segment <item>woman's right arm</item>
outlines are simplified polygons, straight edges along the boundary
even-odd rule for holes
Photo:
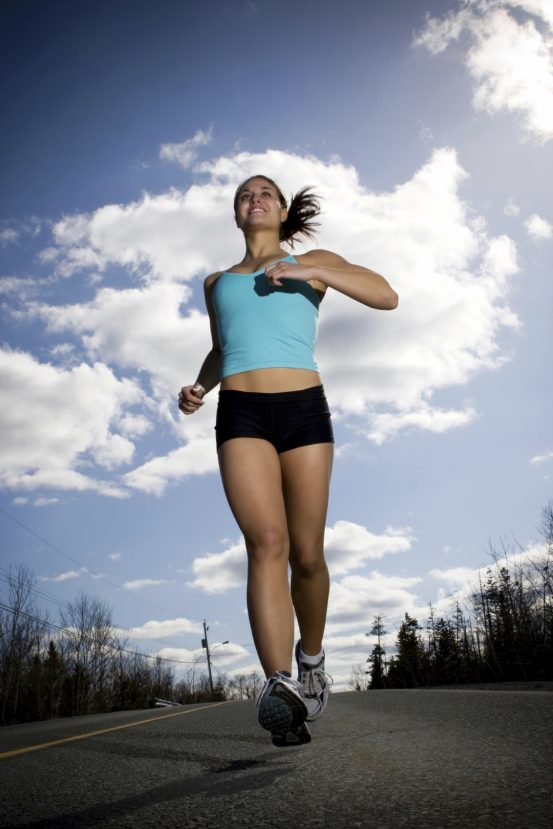
[[[212,340],[212,348],[204,360],[195,383],[182,388],[179,395],[179,409],[185,414],[191,414],[198,410],[203,404],[203,397],[220,382],[221,364],[221,352],[212,297],[212,288],[219,275],[219,271],[207,277],[204,282],[204,293],[210,324]]]

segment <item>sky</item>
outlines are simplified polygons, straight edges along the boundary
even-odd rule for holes
[[[112,607],[114,623],[131,647],[172,660],[177,678],[206,663],[200,640],[206,619],[215,670],[233,674],[259,669],[245,610],[245,549],[219,482],[213,430],[217,391],[194,417],[183,418],[176,407],[179,388],[194,381],[210,343],[202,286],[205,275],[241,261],[244,243],[233,222],[232,198],[236,185],[250,174],[267,173],[288,194],[311,185],[322,199],[321,225],[315,244],[383,274],[400,296],[394,312],[375,311],[330,290],[322,303],[317,356],[334,419],[336,452],[325,543],[332,582],[325,649],[336,690],[346,690],[353,666],[364,663],[375,641],[366,635],[376,614],[384,616],[388,652],[406,611],[425,625],[431,605],[437,615],[449,613],[456,597],[465,605],[494,551],[524,560],[540,555],[539,515],[551,497],[553,454],[551,381],[553,225],[553,0],[343,0],[240,0],[199,4],[173,0],[48,0],[5,0],[0,6],[3,128],[0,134],[1,452],[0,480],[1,572],[24,563],[35,573],[42,611],[56,622],[60,606],[84,593],[101,597]]]

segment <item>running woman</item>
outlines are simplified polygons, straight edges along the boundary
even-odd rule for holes
[[[242,261],[226,270],[207,276],[204,286],[213,344],[193,385],[184,386],[179,393],[179,409],[188,416],[202,407],[204,396],[221,382],[215,428],[221,477],[228,502],[245,540],[248,560],[247,604],[253,639],[267,681],[257,701],[259,721],[277,746],[295,745],[311,741],[307,722],[319,718],[327,702],[330,678],[325,672],[323,641],[330,579],[323,548],[334,441],[330,415],[314,354],[320,302],[329,287],[373,309],[395,309],[399,299],[385,278],[330,251],[317,249],[294,257],[281,247],[302,235],[312,237],[320,205],[306,187],[289,204],[273,179],[257,174],[243,182],[236,191],[234,209],[236,225],[244,236],[246,250]],[[301,636],[295,647],[297,679],[292,678],[292,657],[294,642],[294,611]]]

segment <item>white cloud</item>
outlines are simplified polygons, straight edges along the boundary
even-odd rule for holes
[[[342,520],[325,529],[325,554],[331,576],[341,575],[362,568],[368,561],[380,559],[389,554],[409,551],[413,540],[410,528],[402,529],[389,528],[381,535],[372,534],[367,528],[349,521]],[[208,593],[221,593],[244,584],[246,580],[247,554],[244,542],[242,538],[220,553],[210,553],[193,560],[192,569],[195,579],[187,584],[191,587],[198,588]]]
[[[137,591],[142,589],[145,587],[162,585],[170,583],[175,583],[169,580],[163,579],[152,579],[147,578],[143,579],[139,579],[124,582],[123,587],[124,589],[132,591]]]
[[[19,277],[7,276],[5,277],[0,277],[0,294],[11,296],[17,301],[25,301],[40,292],[47,280],[36,279],[28,277]]]
[[[118,630],[119,635],[127,635],[130,637],[140,639],[162,639],[173,636],[180,636],[186,634],[200,634],[203,630],[201,623],[193,621],[185,617],[179,617],[174,619],[160,620],[151,620],[140,626]]]
[[[124,482],[129,487],[155,495],[162,495],[169,482],[180,480],[190,475],[200,475],[216,471],[218,467],[217,455],[213,437],[198,438],[164,456],[153,458],[125,475]]]
[[[448,592],[443,594],[434,605],[436,616],[449,615],[457,602],[462,608],[470,605],[472,596],[480,591],[480,583],[485,584],[488,569],[495,576],[504,566],[513,574],[515,567],[518,570],[539,568],[549,561],[551,557],[547,545],[538,543],[530,543],[527,547],[514,552],[508,551],[487,565],[475,568],[468,574],[464,582],[459,578],[458,583],[454,584],[454,579],[450,582]],[[448,571],[443,571],[446,576],[449,571],[454,575],[458,567]]]
[[[52,230],[57,253],[54,257],[50,246],[48,255],[58,276],[67,277],[84,270],[92,270],[96,274],[104,274],[110,265],[125,267],[135,278],[188,280],[198,273],[207,271],[209,257],[197,253],[198,239],[202,237],[206,220],[203,193],[192,186],[185,193],[174,188],[156,197],[144,192],[141,200],[124,205],[107,204],[90,214],[66,216],[55,224]],[[217,206],[210,218],[214,222],[228,214],[228,201],[222,194],[213,194]],[[212,241],[215,252],[220,248],[216,234]]]
[[[424,28],[415,39],[414,44],[425,47],[434,55],[444,51],[452,41],[459,40],[464,33],[468,33],[469,45],[464,54],[464,61],[474,82],[473,106],[477,109],[484,110],[491,114],[504,111],[518,113],[524,133],[542,143],[553,137],[553,15],[550,0],[471,0],[460,4],[459,11],[451,11],[442,18],[428,17]]]
[[[115,562],[121,559],[122,555],[119,551],[115,553],[109,554],[108,557],[109,559]]]
[[[421,583],[423,578],[417,576],[411,577],[387,576],[373,570],[369,575],[349,575],[339,581],[332,581],[329,599],[327,632],[331,636],[345,630],[362,627],[367,633],[375,615],[381,614],[388,620],[400,618],[406,612],[414,612],[415,608],[420,607],[420,600],[410,589]]]
[[[419,410],[402,413],[388,413],[376,415],[372,418],[371,428],[366,433],[368,438],[379,445],[402,430],[420,428],[437,433],[442,433],[459,426],[466,425],[473,421],[476,416],[476,412],[471,406],[462,411],[446,410],[440,410],[422,402]]]
[[[428,145],[433,145],[435,142],[435,137],[430,127],[424,123],[421,119],[418,119],[416,125],[418,130],[418,134],[419,138],[423,144]]]
[[[122,433],[130,437],[138,437],[148,433],[152,430],[154,423],[143,415],[139,415],[131,413],[128,413],[122,417],[119,423],[119,428]]]
[[[17,244],[19,235],[17,231],[12,228],[7,227],[0,230],[0,247],[6,247],[12,244]]]
[[[252,171],[265,170],[289,192],[308,182],[322,195],[324,212],[318,244],[383,273],[400,295],[399,309],[391,313],[374,311],[331,291],[322,304],[318,356],[330,401],[338,416],[361,415],[366,425],[358,431],[377,443],[410,428],[444,431],[466,425],[475,418],[475,407],[467,403],[447,411],[431,404],[436,390],[466,384],[476,373],[503,365],[498,338],[501,327],[519,324],[508,303],[510,284],[517,269],[515,244],[507,236],[489,238],[484,223],[463,201],[459,192],[466,175],[452,149],[436,150],[411,179],[390,192],[374,193],[362,185],[353,167],[273,150],[258,154],[240,153],[201,164],[197,169],[205,178],[185,191],[171,190],[156,197],[145,193],[140,202],[102,207],[93,213],[66,217],[54,226],[58,269],[70,273],[76,261],[92,263],[92,269],[117,265],[142,278],[142,285],[122,288],[101,287],[91,301],[63,306],[29,303],[28,313],[45,321],[50,331],[78,336],[91,361],[101,359],[120,370],[148,376],[157,417],[172,428],[184,445],[162,457],[150,458],[126,475],[125,485],[161,495],[168,482],[217,469],[213,443],[214,395],[209,396],[204,407],[190,419],[180,416],[175,400],[180,386],[193,380],[210,345],[206,313],[194,307],[192,288],[182,282],[232,264],[241,257],[241,237],[231,217],[234,186]],[[117,440],[106,441],[106,455],[96,451],[97,463],[118,465],[130,458],[132,439],[145,433],[156,415],[152,407],[146,419],[118,419]]]
[[[537,465],[541,464],[553,459],[553,451],[549,450],[541,454],[532,457],[529,462]]]
[[[520,213],[520,208],[512,197],[510,197],[507,202],[503,210],[504,214],[510,216],[518,216]]]
[[[336,576],[360,569],[369,561],[380,559],[389,554],[409,551],[413,540],[410,528],[395,530],[391,528],[381,535],[372,534],[367,528],[349,521],[341,520],[335,522],[334,527],[327,527],[325,531],[325,554],[331,575]]]
[[[529,236],[534,240],[549,239],[553,237],[553,225],[545,219],[536,214],[532,214],[524,223]]]
[[[244,666],[244,660],[252,659],[250,653],[244,647],[230,643],[223,646],[209,643],[212,651],[212,669],[215,676],[219,672],[224,672],[230,675],[255,670],[260,671],[259,664]],[[205,650],[201,648],[193,649],[170,647],[164,647],[157,651],[156,655],[164,659],[187,664],[201,673],[206,669],[206,657]],[[228,668],[238,661],[242,661],[242,665],[236,669]],[[180,668],[175,668],[179,673],[183,673]]]
[[[38,236],[42,229],[42,220],[36,216],[30,216],[27,220],[23,221],[19,219],[12,219],[0,221],[0,247],[6,247],[10,245],[18,245],[22,237],[29,236],[32,238]]]
[[[463,567],[458,567],[445,570],[436,568],[429,571],[429,575],[439,581],[444,582],[449,588],[458,588],[464,586],[470,579],[473,576],[474,572],[471,568]]]
[[[155,656],[174,663],[172,669],[182,675],[186,672],[184,665],[190,666],[191,670],[198,671],[199,675],[205,670],[207,673],[206,666],[205,651],[199,649],[192,649],[172,647],[164,647],[155,651]],[[121,630],[120,635],[126,632]],[[183,667],[179,667],[180,662]]]
[[[39,507],[46,506],[58,503],[60,503],[60,499],[55,497],[39,497],[34,501],[34,505]]]
[[[553,29],[553,6],[550,0],[504,0],[506,6],[516,9],[522,9],[547,23],[550,29]]]
[[[194,559],[191,567],[196,579],[186,583],[189,587],[198,588],[208,593],[223,593],[233,588],[238,587],[245,583],[247,555],[244,541],[240,540],[221,553],[211,553]]]
[[[75,345],[71,343],[61,343],[52,347],[49,352],[53,358],[58,358],[66,364],[75,358]]]
[[[178,310],[191,299],[191,290],[185,285],[159,282],[139,288],[115,289],[102,287],[91,302],[61,306],[51,306],[36,303],[30,306],[29,313],[42,318],[51,332],[71,332],[82,337],[83,344],[91,358],[109,360],[121,368],[148,372],[156,388],[166,393],[170,390],[176,392],[183,370],[192,370],[192,362],[202,360],[209,343],[209,332],[205,330],[205,317],[192,307],[183,316]]]
[[[84,574],[88,574],[88,568],[82,567],[78,570],[72,570],[64,572],[52,577],[40,576],[38,578],[39,581],[46,582],[64,582],[69,580],[73,580],[80,577]]]
[[[165,144],[161,146],[159,155],[161,159],[176,163],[183,168],[189,168],[198,156],[198,147],[208,145],[212,140],[212,131],[211,127],[207,133],[199,129],[192,138],[180,143],[172,144]]]
[[[112,431],[126,408],[142,401],[143,395],[136,383],[129,380],[118,380],[108,367],[98,362],[91,366],[84,363],[68,371],[46,363],[40,363],[30,354],[0,348],[0,376],[5,400],[0,411],[0,444],[2,459],[0,482],[4,487],[28,490],[43,488],[93,490],[118,497],[125,493],[109,481],[98,480],[80,472],[74,467],[93,463],[110,470],[132,458],[134,447],[130,441]]]

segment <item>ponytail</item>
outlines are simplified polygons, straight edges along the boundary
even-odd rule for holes
[[[310,192],[311,188],[305,186],[296,195],[292,197],[288,212],[287,219],[281,224],[280,233],[280,240],[288,242],[293,248],[296,236],[303,235],[309,238],[313,238],[315,234],[315,229],[321,223],[312,221],[320,212],[320,205],[318,199],[314,194]]]

